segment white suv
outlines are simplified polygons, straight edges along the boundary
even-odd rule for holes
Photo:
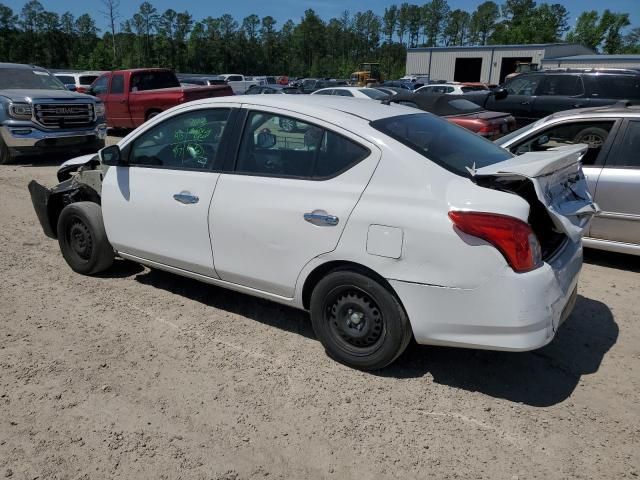
[[[577,146],[516,157],[488,141],[435,116],[411,108],[355,99],[347,102],[337,97],[268,95],[200,100],[165,111],[95,157],[85,157],[69,162],[58,171],[61,184],[51,191],[34,182],[29,186],[36,211],[46,234],[57,238],[70,268],[85,275],[108,269],[116,256],[309,311],[314,330],[332,358],[359,369],[379,369],[400,356],[413,335],[418,343],[509,350],[532,350],[548,343],[573,306],[582,258],[581,236],[595,210],[579,162],[587,147]],[[297,126],[291,131],[280,128],[284,118]]]

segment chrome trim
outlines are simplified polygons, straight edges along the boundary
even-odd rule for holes
[[[640,221],[640,215],[635,214],[623,213],[619,213],[602,211],[596,215],[597,217],[608,218],[612,219],[625,220],[636,221]]]
[[[305,213],[303,216],[304,220],[314,225],[319,226],[336,226],[339,222],[339,218],[333,215],[329,215],[325,212],[316,210],[316,211],[309,213]]]
[[[584,247],[601,250],[626,254],[636,255],[640,255],[640,245],[636,244],[632,244],[588,237],[582,239]]]
[[[188,192],[184,191],[177,194],[174,194],[173,197],[175,200],[183,204],[195,204],[199,202],[199,197],[194,195],[192,195]]]
[[[0,125],[0,135],[8,148],[35,147],[36,143],[42,140],[75,137],[89,137],[94,136],[98,139],[106,140],[107,132],[107,124],[100,124],[91,129],[64,131],[43,131],[36,128],[32,125],[18,125],[14,126]],[[15,131],[30,130],[29,134],[16,134]]]

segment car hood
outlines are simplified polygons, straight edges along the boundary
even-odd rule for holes
[[[23,102],[28,99],[42,101],[40,100],[53,101],[67,101],[72,100],[76,101],[81,100],[93,100],[93,97],[83,94],[65,90],[21,89],[8,89],[6,90],[1,90],[0,95],[12,101],[19,102]]]
[[[468,170],[474,179],[495,180],[494,184],[499,189],[500,178],[526,178],[533,183],[538,200],[545,206],[557,230],[563,232],[574,242],[578,241],[588,228],[591,218],[600,211],[590,195],[585,177],[580,162],[588,147],[584,145],[574,145],[549,150],[544,152],[531,152],[491,165],[477,169],[473,168]]]

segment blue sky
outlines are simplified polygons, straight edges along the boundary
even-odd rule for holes
[[[371,9],[380,15],[384,12],[384,8],[394,3],[402,3],[389,0],[369,0],[365,2],[353,0],[277,0],[273,1],[257,0],[224,1],[214,0],[208,2],[201,0],[184,0],[180,2],[169,0],[152,0],[151,3],[161,12],[169,8],[180,11],[187,10],[197,19],[212,16],[216,17],[228,12],[239,20],[252,13],[262,16],[272,15],[280,25],[290,18],[297,22],[307,8],[312,8],[325,19],[340,15],[345,9],[353,12],[361,10]],[[594,10],[603,11],[606,7],[613,11],[630,13],[633,26],[640,26],[640,0],[547,0],[546,3],[562,3],[570,12],[570,24],[573,25],[578,15],[585,10]],[[100,0],[86,0],[71,3],[67,0],[40,0],[45,9],[61,13],[68,10],[75,14],[90,13],[97,21],[100,28],[106,24],[99,12],[102,8]],[[121,0],[121,18],[130,18],[143,0]],[[447,0],[452,9],[460,8],[471,12],[484,0]],[[25,2],[24,0],[0,0],[4,4],[19,12]],[[410,3],[422,4],[425,0],[416,0]],[[495,0],[499,5],[503,0]]]

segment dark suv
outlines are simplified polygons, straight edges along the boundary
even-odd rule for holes
[[[480,103],[488,110],[508,112],[514,116],[519,125],[525,125],[556,112],[570,109],[601,106],[613,104],[626,99],[634,103],[640,103],[640,70],[624,69],[553,69],[520,74],[506,81],[503,86],[509,94],[501,99],[494,95],[469,94],[475,97],[472,101]]]

